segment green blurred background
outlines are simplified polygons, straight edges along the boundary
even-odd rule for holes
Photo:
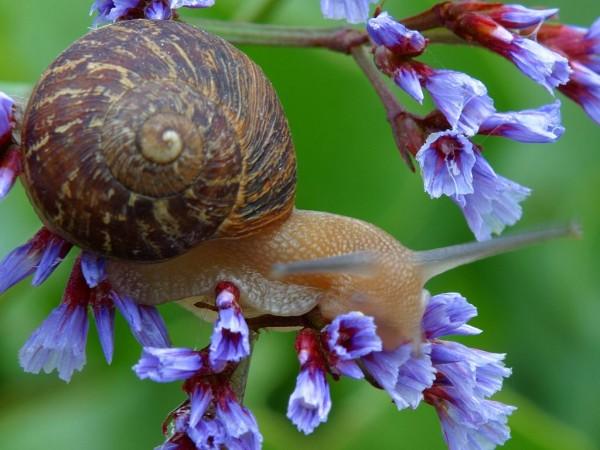
[[[597,231],[600,225],[600,129],[576,105],[564,99],[563,116],[567,132],[559,143],[545,146],[520,144],[497,138],[484,139],[486,155],[498,172],[533,189],[533,196],[524,203],[524,217],[515,230],[579,218],[585,228],[584,240],[553,242],[458,269],[433,281],[427,286],[432,293],[459,291],[480,309],[474,324],[486,331],[482,336],[469,338],[464,342],[491,351],[508,353],[507,362],[515,370],[499,398],[520,407],[510,420],[513,436],[506,449],[587,450],[600,448],[600,311],[598,270],[600,243]],[[424,194],[420,177],[405,169],[394,146],[382,107],[368,83],[349,57],[320,50],[244,47],[276,86],[288,116],[299,156],[298,207],[333,212],[368,220],[388,231],[411,248],[426,249],[473,239],[458,209],[447,199],[432,201]],[[18,366],[16,352],[59,300],[71,265],[65,263],[42,288],[33,289],[24,282],[0,298],[0,447],[26,449],[149,449],[161,442],[160,425],[166,414],[184,398],[178,385],[138,381],[130,369],[141,352],[121,317],[117,317],[116,352],[112,368],[104,363],[93,325],[90,329],[87,366],[67,386],[54,375],[25,375]],[[362,382],[347,380],[332,384],[333,408],[329,421],[309,437],[301,436],[285,418],[287,398],[294,386],[297,367],[291,334],[263,333],[252,363],[247,402],[258,418],[265,440],[265,449],[445,449],[435,413],[425,405],[414,411],[398,412],[385,395]],[[91,23],[88,0],[18,1],[1,0],[0,7],[0,81],[32,83],[57,54],[85,32]],[[499,109],[532,108],[552,101],[551,97],[507,62],[480,49],[432,45],[424,59],[437,67],[465,71],[485,82]],[[29,238],[41,226],[19,185],[0,206],[0,251],[2,255]],[[175,306],[161,308],[176,346],[205,346],[211,329]],[[281,0],[276,9],[259,20],[296,25],[335,25],[320,18],[319,0]],[[600,13],[599,0],[554,0],[564,22],[588,26]],[[194,11],[193,15],[227,19],[252,17],[260,1],[219,0],[211,11]],[[413,14],[434,3],[421,0],[389,0],[385,7],[398,17]],[[400,92],[399,97],[412,107],[416,105]]]

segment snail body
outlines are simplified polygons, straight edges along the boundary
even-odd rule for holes
[[[131,20],[100,28],[83,37],[56,59],[39,81],[31,97],[22,123],[23,184],[40,218],[49,229],[71,243],[107,258],[107,278],[118,295],[127,295],[139,303],[152,305],[174,300],[200,314],[210,305],[215,286],[224,279],[238,285],[245,315],[300,316],[316,308],[327,321],[347,311],[360,311],[374,317],[386,349],[403,342],[420,340],[422,315],[428,296],[423,287],[429,278],[452,267],[540,240],[573,232],[568,228],[422,252],[410,251],[386,232],[365,222],[333,214],[294,210],[295,156],[287,122],[276,94],[260,69],[238,50],[217,37],[175,21]]]

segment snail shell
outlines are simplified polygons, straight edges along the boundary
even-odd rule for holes
[[[242,53],[221,39],[187,25],[173,21],[130,20],[95,30],[76,42],[53,62],[36,85],[25,114],[22,135],[24,159],[24,186],[37,212],[48,227],[69,241],[98,253],[118,258],[148,261],[173,257],[210,238],[244,236],[287,217],[293,208],[295,188],[295,156],[286,119],[274,90],[260,69]]]

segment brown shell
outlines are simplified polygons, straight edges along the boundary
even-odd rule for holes
[[[31,97],[25,116],[22,134],[24,157],[24,183],[29,196],[45,224],[69,241],[98,253],[123,259],[158,260],[181,254],[201,241],[214,237],[248,235],[273,222],[287,217],[293,208],[295,185],[295,156],[286,119],[274,90],[260,69],[241,52],[221,39],[187,25],[172,21],[132,20],[104,27],[89,33],[60,55],[42,76]]]

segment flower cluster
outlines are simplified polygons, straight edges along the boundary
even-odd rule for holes
[[[93,313],[101,345],[108,363],[112,361],[114,345],[114,312],[117,307],[128,323],[134,336],[143,346],[169,346],[169,340],[165,325],[155,307],[138,304],[126,296],[120,296],[112,289],[104,271],[104,259],[88,252],[83,252],[74,265],[60,305],[54,309],[40,326],[35,330],[19,352],[20,363],[25,371],[33,373],[58,371],[59,377],[65,381],[70,381],[74,371],[82,369],[86,361],[85,352],[88,330],[88,307]],[[37,286],[44,282],[70,251],[72,245],[43,227],[30,241],[9,253],[0,263],[0,294],[27,277],[32,276],[32,285]]]
[[[376,46],[375,59],[379,68],[395,80],[396,84],[421,104],[424,98],[423,88],[428,91],[442,118],[435,114],[423,122],[423,128],[430,134],[415,155],[423,176],[425,191],[433,198],[448,196],[461,208],[469,226],[478,240],[489,239],[493,233],[499,234],[505,226],[514,224],[522,215],[520,204],[530,193],[528,189],[497,174],[482,156],[482,148],[470,140],[475,134],[501,136],[521,142],[549,143],[557,140],[564,132],[561,122],[559,101],[536,109],[514,112],[497,112],[484,84],[463,73],[447,70],[435,69],[411,58],[423,51],[426,40],[415,36],[416,32],[397,22],[385,12],[368,21],[367,30]],[[518,28],[542,21],[557,11],[536,11],[513,7],[508,10],[493,9],[488,17],[477,12],[478,21],[493,21],[492,17],[504,24]],[[562,69],[548,71],[546,77],[538,77],[539,82],[549,88],[565,82],[568,78],[556,75],[564,73]],[[549,50],[535,43],[543,49],[533,53],[540,61],[529,60],[525,66],[543,67],[543,60]],[[518,39],[494,21],[494,27],[513,38]],[[468,26],[469,32],[479,36],[483,34]],[[453,15],[462,18],[473,12]],[[518,38],[529,43],[534,41]]]
[[[91,8],[90,14],[97,14],[94,25],[97,26],[106,23],[139,18],[145,18],[153,20],[164,20],[172,18],[176,10],[182,7],[195,8],[206,8],[214,5],[215,0],[95,0]]]
[[[506,423],[514,408],[488,399],[501,388],[503,379],[511,374],[503,363],[504,355],[491,353],[469,348],[461,344],[439,339],[448,335],[473,335],[482,332],[466,323],[476,315],[476,309],[458,294],[443,294],[430,298],[422,322],[422,341],[406,343],[392,350],[383,349],[373,318],[358,312],[343,313],[321,330],[306,327],[298,333],[295,346],[301,368],[289,400],[287,416],[302,433],[309,434],[327,420],[332,404],[327,375],[336,380],[342,375],[361,380],[367,376],[371,383],[387,392],[399,410],[416,407],[424,400],[438,411],[446,442],[451,450],[474,450],[484,443],[486,449],[503,444],[509,437],[510,433]],[[231,386],[231,379],[241,358],[249,356],[248,352],[234,352],[224,359],[213,355],[222,340],[230,337],[232,333],[223,331],[223,319],[230,314],[220,309],[209,348],[199,351],[182,348],[145,348],[139,363],[133,368],[140,378],[161,382],[183,381],[188,398],[172,415],[172,432],[161,449],[218,448],[220,444],[230,448],[259,449],[262,441],[256,421],[250,411],[239,403]],[[228,303],[238,306],[236,290],[222,285],[217,291],[217,303],[221,302],[224,294]],[[248,332],[239,334],[239,340],[248,341]],[[235,323],[245,322],[240,314]],[[230,344],[239,342],[237,337]]]
[[[239,291],[232,283],[220,283],[216,289],[216,304],[218,315],[208,349],[200,351],[182,348],[169,348],[145,347],[139,363],[133,369],[141,379],[150,379],[157,382],[185,381],[184,388],[189,397],[173,414],[173,431],[161,448],[167,450],[196,448],[201,449],[226,447],[252,450],[261,448],[262,438],[253,414],[239,402],[231,385],[231,378],[241,360],[248,357],[250,353],[249,330],[239,306]]]
[[[485,442],[487,448],[504,443],[510,436],[505,421],[514,408],[488,399],[502,387],[502,380],[511,373],[503,364],[504,355],[490,353],[469,348],[461,344],[440,340],[444,335],[474,335],[481,331],[466,324],[476,313],[476,309],[458,294],[444,294],[431,297],[423,318],[423,342],[404,344],[392,350],[383,350],[372,319],[357,312],[348,313],[338,317],[319,333],[308,328],[300,332],[296,345],[301,366],[295,390],[289,399],[288,416],[300,430],[306,433],[312,432],[319,423],[324,422],[331,407],[331,400],[325,375],[328,371],[336,378],[342,375],[358,378],[364,378],[363,368],[374,383],[387,392],[399,410],[417,407],[423,399],[434,406],[440,416],[445,438],[451,450],[480,448],[477,443]]]

